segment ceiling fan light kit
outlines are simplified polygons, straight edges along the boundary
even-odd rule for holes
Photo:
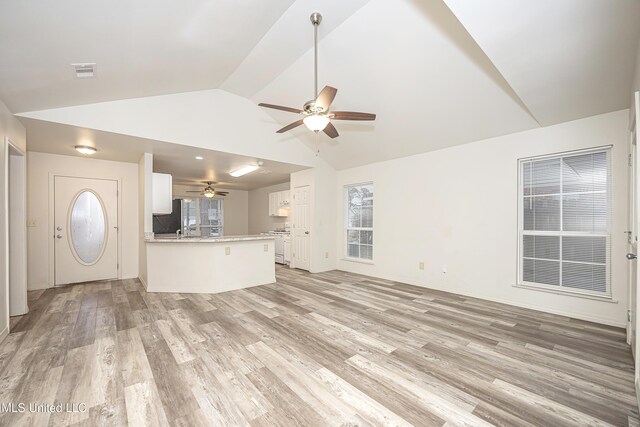
[[[304,115],[305,117],[290,124],[278,130],[276,133],[283,133],[295,128],[303,124],[310,130],[316,133],[322,131],[331,138],[335,138],[339,136],[337,130],[330,120],[349,120],[370,121],[375,120],[376,114],[356,112],[333,112],[329,111],[331,105],[337,93],[337,89],[330,86],[325,86],[318,94],[318,42],[317,35],[318,27],[322,20],[322,15],[317,12],[313,12],[310,17],[311,22],[314,27],[314,95],[315,99],[305,103],[302,109],[299,109],[271,104],[261,103],[258,105],[267,108],[290,112]]]
[[[309,130],[316,132],[324,130],[327,125],[329,124],[330,120],[329,118],[323,115],[318,114],[314,114],[308,116],[303,119],[303,123],[306,125]]]

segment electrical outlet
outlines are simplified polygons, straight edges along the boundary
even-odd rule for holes
[[[264,252],[268,252],[268,244],[264,244],[263,248]]]
[[[231,252],[231,248],[229,247],[225,247],[225,255],[230,255]]]
[[[327,252],[325,252],[325,259],[328,259],[329,255],[329,253]]]
[[[445,274],[447,273],[447,267],[443,265],[442,268],[442,273]]]
[[[425,266],[424,262],[422,261],[420,262],[419,263],[419,268],[420,270],[424,270]]]
[[[27,227],[36,227],[37,225],[37,223],[35,219],[28,219],[27,222]]]

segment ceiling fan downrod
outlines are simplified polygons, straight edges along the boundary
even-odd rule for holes
[[[318,33],[318,27],[322,20],[322,16],[319,12],[315,12],[310,15],[310,19],[314,27],[314,90],[313,99],[315,100],[318,96],[318,39],[317,41]]]

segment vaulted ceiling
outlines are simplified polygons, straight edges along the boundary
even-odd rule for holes
[[[213,0],[109,2],[69,0],[64,3],[30,0],[0,2],[0,15],[9,17],[0,28],[0,97],[15,113],[27,113],[26,130],[37,120],[55,121],[55,114],[38,110],[108,101],[217,88],[251,100],[300,107],[313,96],[312,28],[308,16],[317,9],[324,17],[320,30],[320,87],[326,84],[339,88],[334,108],[378,113],[376,122],[336,122],[340,137],[333,140],[300,127],[290,135],[315,150],[334,168],[341,169],[413,154],[627,108],[631,90],[640,30],[640,2],[636,0],[485,0],[481,2],[462,0],[323,0]],[[298,118],[293,114],[268,110],[272,126],[245,121],[243,126],[267,128],[270,133]],[[86,80],[74,79],[70,62],[97,62],[99,77]],[[45,138],[40,126],[35,137]],[[70,144],[52,139],[47,144]],[[34,141],[34,146],[45,147],[44,141]],[[76,127],[90,126],[78,121]]]

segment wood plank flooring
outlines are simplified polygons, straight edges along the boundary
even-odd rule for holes
[[[638,425],[632,358],[624,330],[339,271],[315,274],[278,267],[276,284],[213,295],[147,293],[136,280],[84,284],[30,293],[30,314],[13,320],[12,332],[0,347],[0,403],[85,403],[85,412],[1,412],[0,425],[97,426],[101,425],[250,426],[348,426],[389,425],[440,426],[444,425],[559,426]]]

